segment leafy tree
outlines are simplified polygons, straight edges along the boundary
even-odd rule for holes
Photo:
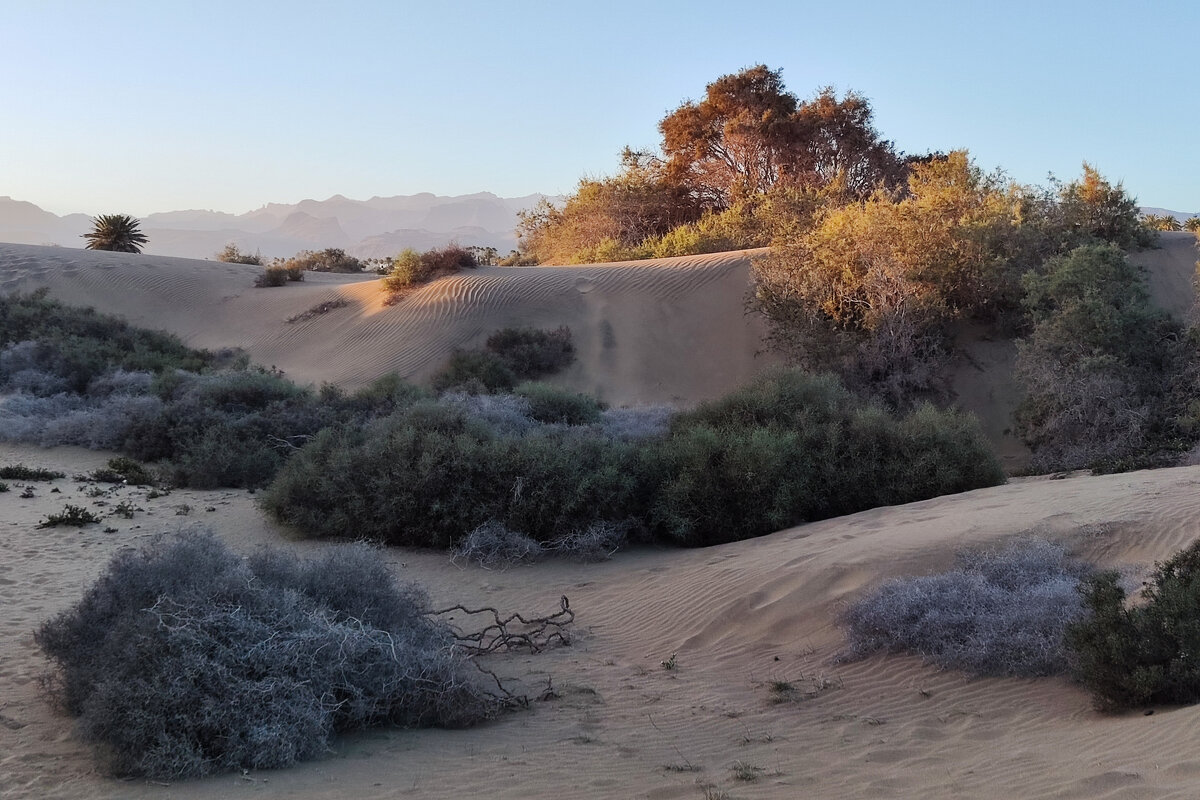
[[[254,254],[242,253],[235,243],[228,243],[223,250],[216,254],[216,260],[225,263],[235,263],[262,266],[263,263],[261,255],[257,250]]]
[[[866,198],[878,184],[902,185],[908,166],[874,130],[868,100],[852,92],[840,99],[829,87],[804,104],[784,88],[780,71],[759,65],[709,83],[703,101],[685,103],[660,121],[662,155],[625,148],[620,172],[615,177],[583,180],[561,208],[547,202],[521,215],[518,231],[523,252],[542,263],[581,263],[679,255],[764,245],[781,236],[793,237],[811,224],[816,207]]]
[[[802,103],[784,88],[780,71],[759,65],[709,83],[702,102],[686,102],[660,122],[667,174],[673,183],[689,187],[708,208],[724,208],[738,199],[762,193],[779,182],[827,186],[839,181],[854,196],[865,197],[881,182],[897,183],[903,173],[902,163],[888,142],[882,141],[872,125],[869,101],[852,91],[839,101],[832,88],[824,88],[813,101]]]
[[[1125,192],[1122,183],[1111,184],[1091,165],[1084,161],[1082,178],[1060,187],[1059,206],[1066,234],[1076,236],[1075,245],[1086,243],[1087,239],[1111,242],[1127,250],[1152,246],[1155,234],[1140,220],[1136,199]]]
[[[92,231],[82,236],[87,240],[86,249],[133,253],[140,253],[142,247],[148,240],[139,228],[140,222],[136,218],[123,214],[113,214],[111,215],[101,215],[93,219]]]
[[[1142,221],[1144,225],[1154,231],[1167,232],[1175,232],[1184,230],[1183,224],[1176,218],[1170,215],[1147,214],[1142,216]]]
[[[1194,233],[1200,233],[1200,216],[1191,216],[1183,223],[1183,227],[1187,230]]]

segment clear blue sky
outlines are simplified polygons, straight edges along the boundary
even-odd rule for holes
[[[966,147],[983,168],[1003,167],[1016,180],[1042,183],[1048,173],[1074,178],[1085,158],[1148,205],[1200,212],[1200,79],[1196,43],[1200,34],[1200,1],[1176,0],[827,2],[600,2],[497,0],[331,2],[0,0],[0,192],[56,212],[133,213],[189,208],[244,212],[268,202],[418,193],[459,194],[487,190],[506,196],[570,192],[580,176],[612,173],[623,145],[655,146],[658,119],[717,77],[757,63],[781,69],[788,89],[805,98],[824,85],[857,90],[873,101],[878,129],[907,153]]]

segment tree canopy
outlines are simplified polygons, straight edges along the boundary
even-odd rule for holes
[[[91,232],[82,235],[87,240],[86,249],[134,253],[140,253],[142,247],[149,240],[140,230],[140,221],[133,217],[123,214],[113,214],[109,215],[101,215],[93,219],[93,227]]]
[[[883,141],[873,126],[869,101],[853,91],[840,100],[830,87],[822,89],[813,100],[804,103],[784,88],[781,71],[758,65],[709,83],[703,101],[686,102],[659,122],[667,177],[674,184],[688,187],[708,208],[724,208],[739,199],[763,193],[780,182],[806,186],[829,186],[838,182],[854,197],[867,197],[879,183],[895,184],[904,177],[903,160],[897,156],[890,142]]]

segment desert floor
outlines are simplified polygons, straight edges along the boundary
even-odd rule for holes
[[[1147,568],[1200,534],[1200,466],[1108,476],[1016,480],[1007,485],[805,525],[758,539],[701,550],[632,550],[599,565],[552,561],[500,571],[454,566],[444,553],[388,550],[381,555],[400,578],[424,584],[436,605],[462,602],[512,609],[552,611],[564,594],[577,614],[575,643],[546,653],[493,658],[489,665],[536,693],[551,682],[558,696],[469,731],[381,730],[342,739],[326,759],[287,769],[164,785],[106,778],[90,747],[73,735],[71,720],[54,712],[39,694],[37,678],[47,668],[30,635],[38,623],[74,603],[114,552],[163,531],[206,525],[241,552],[269,543],[308,552],[338,544],[294,540],[264,517],[247,491],[179,491],[148,501],[145,489],[122,487],[96,499],[70,477],[35,486],[35,498],[0,494],[0,791],[6,797],[213,798],[235,797],[703,797],[705,785],[722,788],[732,797],[1194,797],[1200,789],[1200,760],[1194,748],[1200,708],[1160,709],[1154,714],[1102,715],[1092,710],[1087,693],[1063,679],[974,679],[895,655],[842,665],[834,661],[843,639],[835,621],[847,601],[886,578],[944,570],[958,549],[1033,532],[1067,543],[1073,552],[1100,564]],[[20,462],[77,473],[102,465],[107,454],[64,448],[6,447],[0,450],[0,463]],[[131,521],[114,517],[84,528],[37,529],[37,522],[70,501],[103,513],[124,498],[143,509]],[[803,691],[789,702],[774,702],[769,683],[791,681]],[[731,770],[738,761],[759,769],[755,781],[739,780]],[[676,669],[662,668],[675,653]]]
[[[339,544],[297,540],[265,517],[248,491],[177,491],[150,501],[144,488],[116,487],[100,498],[71,477],[101,466],[112,454],[77,449],[0,445],[0,462],[62,469],[67,478],[0,494],[0,798],[326,798],[441,797],[688,798],[723,789],[732,798],[936,797],[1179,798],[1200,796],[1200,707],[1106,716],[1093,710],[1087,693],[1063,679],[974,679],[896,655],[838,664],[843,639],[837,620],[846,603],[888,578],[943,571],[962,547],[991,544],[1032,532],[1061,542],[1088,561],[1142,571],[1200,536],[1200,466],[1113,475],[1015,479],[1002,486],[805,525],[754,540],[697,550],[631,549],[600,565],[553,561],[495,571],[453,565],[445,553],[391,549],[380,554],[399,578],[424,584],[436,606],[460,601],[512,610],[553,611],[564,594],[577,614],[575,643],[542,654],[493,657],[488,665],[536,694],[549,684],[558,696],[469,731],[380,730],[341,739],[327,758],[290,769],[166,784],[107,778],[91,749],[39,693],[38,678],[48,667],[31,640],[37,624],[74,603],[117,550],[187,526],[208,526],[239,552],[270,544],[310,553]],[[561,383],[601,393],[612,402],[694,402],[737,386],[773,359],[761,354],[762,321],[744,314],[748,254],[730,254],[629,265],[502,270],[485,268],[434,284],[388,308],[373,280],[321,275],[282,289],[252,289],[254,267],[0,244],[0,292],[48,287],[57,298],[124,315],[137,324],[174,331],[200,347],[241,346],[300,381],[360,385],[392,368],[420,379],[456,346],[478,344],[495,326],[571,324],[581,357]],[[1012,360],[999,343],[984,342],[961,376],[960,398],[1003,438],[1010,383],[1000,370]],[[1166,236],[1164,249],[1140,255],[1159,301],[1180,315],[1190,308],[1193,237]],[[82,529],[36,527],[68,501],[105,513],[124,498],[142,508],[131,521],[115,517]],[[337,296],[348,305],[294,324],[285,320]],[[769,683],[784,679],[804,690],[787,702],[774,702]]]

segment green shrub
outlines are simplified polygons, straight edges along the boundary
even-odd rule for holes
[[[261,551],[245,561],[209,534],[185,534],[139,550],[124,550],[115,557],[79,603],[41,626],[34,638],[58,669],[51,693],[78,721],[83,736],[97,744],[115,774],[171,779],[235,770],[278,768],[325,754],[335,733],[377,725],[461,727],[497,713],[499,702],[474,682],[468,656],[445,623],[431,617],[424,593],[415,586],[398,586],[377,555],[364,546],[342,547],[306,563],[276,551]]]
[[[474,268],[479,266],[474,249],[451,245],[443,248],[435,249],[420,253],[409,247],[393,258],[391,269],[384,279],[384,287],[391,292],[399,292],[442,276],[455,273],[465,268]]]
[[[279,287],[287,284],[289,280],[293,280],[289,271],[286,267],[278,266],[269,266],[255,280],[254,285],[259,288]],[[299,280],[303,278],[297,278],[294,280]]]
[[[93,479],[101,482],[116,483],[124,483],[134,486],[151,485],[154,481],[154,477],[146,467],[134,460],[127,457],[118,457],[108,460],[106,468],[94,471],[91,475]]]
[[[67,503],[61,512],[49,514],[46,519],[39,524],[38,528],[47,528],[59,526],[72,526],[79,527],[100,522],[102,518],[85,508]]]
[[[599,519],[625,519],[645,504],[645,483],[640,480],[637,448],[578,428],[542,431],[526,435],[502,433],[460,409],[425,401],[358,429],[346,427],[321,432],[291,459],[262,497],[263,506],[281,520],[313,536],[361,536],[391,544],[448,547],[487,521],[497,521],[542,543]]]
[[[513,388],[518,378],[505,359],[491,352],[474,350],[456,350],[447,363],[432,379],[432,386],[435,391],[442,392],[453,389],[464,390],[472,393],[506,391]]]
[[[433,389],[440,393],[451,390],[472,393],[492,393],[511,390],[518,381],[534,379],[560,371],[572,362],[575,356],[569,328],[564,326],[553,330],[542,330],[531,328],[509,328],[498,330],[489,336],[483,350],[456,350],[446,365],[432,377]]]
[[[29,467],[23,464],[0,466],[0,479],[32,481],[48,481],[60,479],[65,477],[65,473],[59,471]]]
[[[406,248],[393,259],[391,272],[386,276],[383,282],[386,289],[395,292],[409,288],[427,280],[428,275],[420,254],[412,248]]]
[[[1097,705],[1105,709],[1119,709],[1154,704],[1188,704],[1200,702],[1200,663],[1194,655],[1200,651],[1200,542],[1196,542],[1159,565],[1141,592],[1143,603],[1129,604],[1116,572],[1102,573],[1090,579],[1084,586],[1084,600],[1091,613],[1068,628],[1065,641],[1072,654],[1074,675],[1092,693]]]
[[[1024,280],[1026,307],[1034,326],[1028,337],[1019,343],[1017,374],[1027,391],[1016,413],[1018,432],[1034,452],[1034,469],[1045,471],[1088,467],[1108,471],[1159,465],[1168,462],[1200,435],[1186,420],[1197,383],[1194,344],[1185,336],[1181,325],[1151,303],[1144,276],[1115,245],[1087,245],[1047,262],[1041,273],[1029,273]]]
[[[654,503],[650,527],[661,536],[684,545],[708,545],[753,537],[808,521],[1002,483],[1005,476],[972,417],[924,406],[901,418],[854,397],[829,376],[812,376],[796,371],[778,371],[723,399],[707,403],[674,419],[670,435],[655,447],[654,457],[661,482]]]
[[[606,405],[587,395],[570,392],[544,383],[528,382],[517,386],[514,390],[515,395],[525,398],[529,403],[529,416],[538,422],[546,424],[587,425],[599,422]]]
[[[569,327],[562,326],[552,330],[543,330],[531,328],[507,328],[496,331],[486,339],[486,350],[502,358],[519,379],[534,379],[559,372],[575,360],[575,352]]]

